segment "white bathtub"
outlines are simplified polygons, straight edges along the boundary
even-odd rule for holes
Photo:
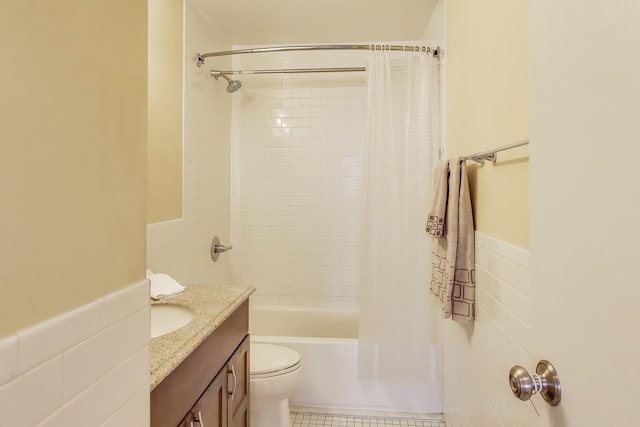
[[[358,310],[332,309],[309,307],[251,306],[249,326],[252,341],[282,345],[298,351],[302,357],[303,375],[302,384],[289,401],[292,406],[307,407],[373,410],[378,411],[433,414],[442,412],[441,386],[439,381],[419,386],[407,384],[380,387],[373,384],[361,384],[357,379],[358,323]]]

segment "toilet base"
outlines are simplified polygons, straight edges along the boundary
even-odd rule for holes
[[[258,410],[251,410],[250,415],[250,427],[290,427],[291,425],[288,397],[277,402],[271,402],[272,404],[264,406],[264,407]]]

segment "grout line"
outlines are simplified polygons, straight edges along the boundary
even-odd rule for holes
[[[292,427],[313,427],[317,426],[330,427],[408,427],[445,427],[444,421],[436,419],[391,418],[372,416],[360,416],[321,414],[310,412],[291,412]]]

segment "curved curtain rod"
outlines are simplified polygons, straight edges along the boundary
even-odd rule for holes
[[[211,70],[210,73],[212,77],[218,77],[226,75],[241,74],[246,75],[269,74],[281,74],[316,73],[341,72],[361,72],[366,71],[366,67],[342,67],[340,68],[314,68],[292,69],[277,69],[269,70],[271,69],[255,70]]]
[[[196,59],[196,63],[198,67],[202,66],[205,62],[206,58],[211,57],[232,55],[241,54],[291,51],[334,50],[383,50],[398,51],[421,52],[434,55],[433,57],[439,59],[440,55],[440,47],[433,48],[426,46],[390,45],[380,44],[352,44],[348,45],[336,44],[328,44],[326,45],[303,45],[287,46],[267,47],[221,51],[206,53],[202,54],[198,53]]]

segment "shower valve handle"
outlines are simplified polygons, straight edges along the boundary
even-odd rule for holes
[[[226,246],[220,244],[220,240],[218,236],[214,236],[214,237],[211,244],[211,257],[214,262],[218,260],[219,254],[220,254],[232,249],[232,245]]]
[[[219,244],[215,245],[214,246],[214,253],[222,253],[232,249],[232,245],[228,246],[229,247]]]

